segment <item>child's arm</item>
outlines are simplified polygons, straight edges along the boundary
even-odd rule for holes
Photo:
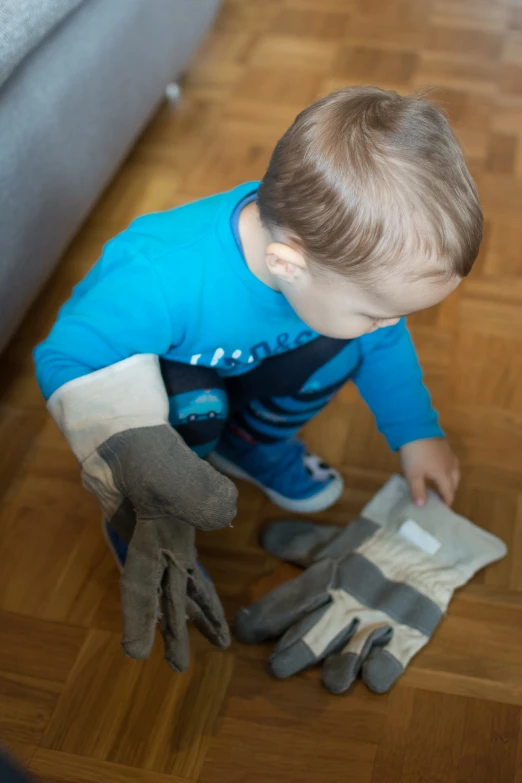
[[[422,373],[411,338],[403,319],[396,326],[382,329],[360,338],[362,360],[353,378],[362,396],[374,414],[379,429],[387,439],[390,448],[401,451],[401,462],[414,500],[422,505],[426,496],[425,483],[427,479],[434,481],[445,501],[451,504],[458,481],[458,463],[445,439],[427,390],[422,379]]]
[[[100,260],[87,276],[75,289],[70,299],[63,307],[47,339],[35,349],[36,374],[44,396],[47,400],[59,388],[74,379],[115,364],[135,354],[150,354],[163,355],[169,347],[182,339],[182,329],[173,327],[164,294],[156,270],[148,259],[130,243],[117,238],[106,246]]]
[[[360,338],[362,360],[354,376],[354,380],[363,398],[375,416],[379,431],[385,436],[391,449],[396,451],[406,443],[426,438],[445,437],[438,421],[438,415],[432,406],[430,396],[422,380],[422,373],[412,341],[403,319],[396,326],[385,328]]]
[[[183,328],[170,323],[187,324],[185,287],[179,279],[161,284],[156,256],[152,262],[134,245],[118,238],[108,245],[101,259],[65,305],[47,340],[35,350],[38,379],[50,412],[68,442],[81,467],[83,484],[98,500],[105,520],[128,546],[121,584],[123,647],[127,655],[140,659],[147,657],[153,643],[157,618],[161,614],[166,660],[178,672],[188,666],[189,650],[186,622],[190,616],[197,627],[215,646],[226,647],[229,641],[228,626],[215,589],[198,568],[194,544],[195,528],[216,529],[230,524],[235,515],[237,491],[231,482],[192,452],[168,422],[169,403],[158,359],[171,345],[182,342]]]

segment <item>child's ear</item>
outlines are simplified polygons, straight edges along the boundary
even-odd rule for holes
[[[291,282],[300,278],[303,273],[307,271],[307,263],[302,253],[297,249],[287,244],[276,242],[272,242],[267,247],[265,253],[265,261],[268,269],[272,275],[280,280]]]

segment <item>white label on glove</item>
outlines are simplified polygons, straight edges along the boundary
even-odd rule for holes
[[[403,523],[398,532],[401,537],[409,542],[429,555],[435,555],[441,546],[441,542],[421,527],[418,523],[411,519]]]

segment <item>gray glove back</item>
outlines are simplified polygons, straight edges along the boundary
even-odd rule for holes
[[[262,543],[269,552],[283,559],[308,568],[297,578],[277,588],[237,615],[235,628],[238,638],[246,643],[257,643],[282,636],[271,654],[270,667],[275,676],[285,678],[324,659],[322,682],[331,693],[344,693],[359,675],[370,690],[379,693],[387,691],[403,672],[410,660],[427,642],[443,616],[455,589],[469,580],[476,571],[505,555],[506,547],[502,541],[449,510],[433,492],[422,509],[412,504],[406,483],[396,475],[379,492],[365,508],[359,518],[344,528],[327,527],[305,522],[284,522],[272,524],[266,531]]]
[[[156,356],[139,355],[66,384],[49,399],[48,407],[81,464],[83,483],[97,498],[107,519],[129,546],[121,581],[124,651],[132,658],[147,658],[152,645],[157,621],[161,618],[166,660],[177,672],[186,669],[190,660],[186,621],[188,617],[213,644],[224,647],[230,642],[229,631],[219,599],[212,584],[203,574],[196,561],[195,528],[210,530],[230,525],[236,513],[237,490],[231,482],[194,454],[168,423],[168,400]]]

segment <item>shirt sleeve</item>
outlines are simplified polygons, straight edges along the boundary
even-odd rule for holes
[[[391,449],[396,450],[407,443],[417,440],[434,437],[442,437],[444,434],[439,424],[438,415],[432,406],[429,393],[423,382],[421,369],[410,334],[403,319],[395,326],[385,328],[360,338],[362,359],[354,376],[354,381],[361,395],[373,413],[379,430],[386,438]]]
[[[166,353],[170,346],[182,341],[181,329],[173,329],[169,310],[156,270],[148,258],[130,244],[116,239],[107,245],[101,258],[85,278],[74,290],[70,299],[63,307],[47,339],[36,348],[34,354],[37,379],[46,400],[65,383],[116,363],[133,355],[149,353],[159,355]]]

